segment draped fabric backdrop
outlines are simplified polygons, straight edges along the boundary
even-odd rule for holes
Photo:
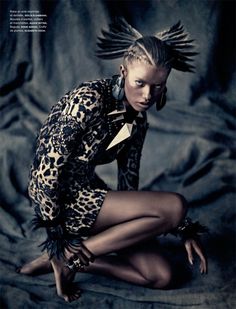
[[[67,308],[157,308],[204,308],[221,309],[234,307],[235,277],[235,233],[235,119],[236,78],[235,71],[235,1],[179,0],[116,1],[100,0],[10,0],[0,0],[0,71],[0,170],[0,272],[0,308]],[[140,189],[175,191],[184,195],[190,203],[189,215],[209,227],[210,231],[203,241],[209,260],[209,273],[205,277],[199,274],[197,260],[193,268],[189,268],[182,244],[170,235],[160,239],[164,249],[173,264],[179,279],[175,281],[175,288],[166,291],[152,290],[105,277],[83,274],[77,276],[76,280],[84,291],[82,298],[75,303],[67,304],[56,296],[53,274],[36,277],[23,276],[14,272],[16,267],[40,254],[40,250],[37,246],[46,236],[41,232],[32,232],[29,225],[33,213],[27,194],[28,174],[34,151],[34,142],[37,132],[51,107],[60,97],[83,81],[110,76],[118,72],[120,60],[106,61],[97,59],[94,54],[97,34],[117,15],[122,15],[143,34],[153,34],[181,20],[185,27],[196,40],[199,53],[195,60],[196,74],[173,71],[168,82],[167,106],[158,114],[154,108],[148,112],[150,126],[144,148],[141,165]],[[41,14],[47,14],[48,27],[45,33],[28,32],[20,33],[9,31],[9,10],[39,10]],[[116,163],[98,168],[98,172],[112,187],[116,186]]]

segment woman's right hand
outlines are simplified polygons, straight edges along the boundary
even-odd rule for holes
[[[203,274],[207,273],[207,260],[200,246],[196,240],[192,239],[189,239],[185,241],[184,245],[187,252],[188,258],[190,264],[193,265],[194,260],[193,255],[193,253],[197,254],[200,259],[200,272]]]
[[[74,278],[75,276],[75,272],[70,270],[69,268],[65,266],[66,260],[63,258],[58,259],[58,258],[54,256],[51,260],[51,264],[53,268],[56,285],[57,292],[58,296],[62,298],[67,302],[71,302],[80,298],[81,294],[81,292],[77,285],[73,283]]]

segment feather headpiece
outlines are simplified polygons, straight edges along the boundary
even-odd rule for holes
[[[138,40],[140,44],[142,39],[145,40],[145,36],[144,36],[130,25],[126,21],[124,18],[120,17],[115,19],[113,23],[109,24],[109,30],[102,30],[103,37],[98,37],[98,41],[99,40],[97,44],[99,48],[96,52],[96,54],[99,58],[106,59],[114,59],[118,58],[123,57],[125,52]],[[192,57],[199,53],[194,51],[195,45],[193,44],[194,40],[190,39],[188,32],[184,31],[183,26],[179,20],[177,23],[168,29],[163,31],[156,34],[155,37],[165,43],[166,47],[170,50],[171,58],[171,67],[177,70],[193,72],[194,66],[188,62],[193,62]]]

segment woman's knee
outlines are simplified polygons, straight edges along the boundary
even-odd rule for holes
[[[148,283],[147,285],[149,288],[156,289],[161,289],[168,288],[169,284],[170,285],[172,278],[172,274],[170,268],[165,268],[163,269],[157,273],[156,277],[153,277],[148,280],[147,279]]]
[[[186,215],[187,211],[187,202],[185,198],[181,195],[177,193],[173,193],[172,195],[171,202],[169,210],[169,216],[172,226],[172,228],[174,228],[179,225]]]

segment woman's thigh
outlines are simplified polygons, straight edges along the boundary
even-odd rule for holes
[[[91,230],[91,234],[96,233],[115,225],[144,217],[149,217],[164,218],[168,219],[183,217],[186,211],[186,204],[184,198],[178,194],[169,192],[161,192],[139,191],[109,191],[106,196],[97,218]]]

